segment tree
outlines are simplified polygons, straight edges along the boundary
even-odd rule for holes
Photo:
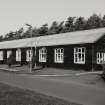
[[[14,33],[14,39],[21,39],[22,37],[22,35],[24,30],[25,29],[21,28],[15,32]]]
[[[65,25],[65,32],[70,32],[74,30],[74,21],[75,17],[68,17],[66,22]]]
[[[85,19],[83,18],[85,17],[81,17],[77,18],[74,24],[75,28],[75,30],[85,30],[86,28],[86,23],[87,23]]]
[[[87,22],[88,29],[98,28],[102,27],[102,20],[98,15],[94,14],[91,16],[90,17]]]
[[[39,29],[39,34],[42,35],[47,35],[48,33],[48,24],[46,24],[42,25]]]
[[[15,38],[16,32],[11,31],[5,35],[4,40],[14,40]]]
[[[103,27],[105,27],[105,16],[104,14],[102,21]]]
[[[3,36],[1,34],[0,38],[0,42],[3,41]]]
[[[35,27],[34,27],[32,31],[32,36],[35,37],[40,36],[39,30]]]
[[[23,35],[24,31],[23,27],[19,29],[16,33],[16,37],[17,39],[21,39],[22,37],[22,33]]]
[[[61,21],[59,24],[57,21],[53,21],[50,27],[48,27],[48,24],[44,24],[40,27],[39,28],[33,27],[35,28],[29,27],[32,25],[27,25],[29,26],[27,30],[26,29],[25,33],[23,28],[18,29],[20,30],[14,31],[16,32],[11,31],[5,35],[5,37],[0,36],[0,41],[5,40],[11,40],[25,38],[30,38],[32,33],[32,37],[35,37],[43,35],[56,34],[70,32],[77,30],[83,30],[96,28],[105,27],[105,14],[102,19],[101,16],[96,15],[98,14],[94,14],[87,19],[87,20],[83,17],[77,17],[79,18],[73,17],[68,17],[66,21],[67,22]]]
[[[58,33],[64,33],[65,32],[64,29],[64,21],[61,21],[59,25],[58,26]]]
[[[30,38],[31,37],[31,33],[32,29],[31,27],[27,27],[29,28],[26,30],[27,31],[22,34],[22,38]]]
[[[49,29],[48,35],[49,34],[57,34],[59,29],[59,27],[58,22],[54,21]]]

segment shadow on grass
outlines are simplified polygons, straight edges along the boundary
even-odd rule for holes
[[[64,100],[56,98],[49,96],[48,96],[38,93],[28,90],[26,90],[15,87],[10,86],[6,84],[0,83],[0,105],[79,105],[81,104],[71,103],[73,102],[68,102]]]

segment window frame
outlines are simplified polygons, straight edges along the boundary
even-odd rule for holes
[[[7,58],[9,58],[12,53],[11,49],[10,51],[9,49],[7,52]]]
[[[0,60],[3,60],[4,59],[4,55],[3,51],[0,51]]]
[[[16,61],[21,61],[21,49],[17,49],[16,52]]]
[[[86,60],[85,56],[86,58],[86,48],[84,47],[75,47],[74,50],[74,63],[77,64],[85,64]]]
[[[32,51],[33,50],[29,49],[27,50],[26,51],[26,61],[28,62],[32,60]]]
[[[97,64],[105,64],[105,53],[103,52],[97,52],[96,55],[97,59],[96,57]]]
[[[54,62],[57,63],[64,63],[64,48],[55,48],[54,51]]]
[[[39,62],[47,62],[47,49],[45,48],[40,48],[39,51]]]

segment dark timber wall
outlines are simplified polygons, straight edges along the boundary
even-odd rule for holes
[[[41,65],[51,67],[67,68],[76,69],[82,69],[91,70],[92,68],[92,45],[90,44],[80,44],[82,45],[79,44],[77,45],[67,45],[63,46],[65,45],[61,46],[53,46],[45,47],[47,50],[47,62],[43,63],[41,63],[37,61],[38,65]],[[85,64],[74,64],[74,48],[76,47],[85,47],[86,49],[86,53],[85,58],[86,56],[85,60]],[[55,63],[54,60],[54,49],[56,48],[64,48],[64,63]],[[37,47],[37,58],[39,54],[38,51],[40,48],[44,48],[43,47],[39,47],[38,49]],[[38,58],[37,59],[38,61]]]
[[[96,58],[94,61],[94,68],[100,70],[104,69],[103,68],[103,64],[97,64],[97,52],[101,52],[99,53],[104,52],[105,54],[105,36],[101,37],[103,38],[99,38],[101,39],[97,41],[94,45],[94,58]]]

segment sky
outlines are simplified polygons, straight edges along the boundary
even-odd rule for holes
[[[70,16],[75,16],[77,17],[82,16],[86,18],[90,16],[94,13],[95,13],[102,16],[105,15],[105,0],[0,0],[0,35],[4,35],[3,36],[7,33],[11,31],[15,31],[22,27],[26,27],[25,25],[26,23],[30,24],[34,27],[38,27],[46,23],[50,24],[54,21],[59,21],[57,22],[64,21]]]

